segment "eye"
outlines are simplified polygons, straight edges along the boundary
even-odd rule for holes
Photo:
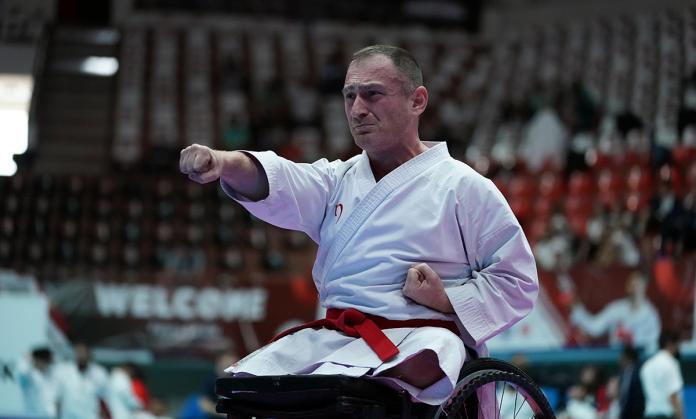
[[[353,93],[348,93],[344,94],[344,99],[347,100],[354,100],[355,98],[355,94]]]

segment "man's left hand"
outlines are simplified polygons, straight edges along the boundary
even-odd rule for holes
[[[408,269],[405,283],[402,291],[405,296],[420,304],[444,313],[455,313],[452,305],[444,289],[444,285],[440,277],[431,267],[424,263],[420,263]]]

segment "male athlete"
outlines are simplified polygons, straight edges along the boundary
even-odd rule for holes
[[[194,144],[181,151],[180,170],[199,184],[219,180],[225,192],[257,217],[279,227],[303,231],[319,244],[313,275],[321,304],[328,309],[327,318],[293,329],[228,369],[230,373],[258,375],[302,374],[340,374],[371,377],[408,390],[414,400],[439,405],[450,396],[467,355],[464,344],[485,355],[484,342],[514,324],[531,311],[539,288],[534,258],[520,226],[506,202],[492,182],[450,156],[445,142],[423,142],[418,134],[419,119],[429,102],[419,66],[407,50],[378,44],[355,52],[348,68],[343,89],[346,116],[353,138],[363,152],[346,161],[322,159],[311,164],[293,163],[271,152],[221,151]]]

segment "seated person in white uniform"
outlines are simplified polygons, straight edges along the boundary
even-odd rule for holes
[[[485,356],[485,341],[511,326],[530,312],[538,292],[537,274],[532,252],[517,220],[492,182],[450,156],[445,142],[421,142],[418,131],[419,119],[429,103],[420,68],[410,53],[400,48],[378,45],[356,51],[348,68],[343,91],[345,110],[352,137],[363,152],[346,161],[321,159],[313,163],[293,163],[271,152],[221,151],[194,144],[181,151],[180,170],[192,180],[202,184],[219,180],[225,192],[257,217],[279,227],[303,231],[319,245],[313,275],[321,304],[328,309],[327,318],[289,331],[228,369],[232,374],[268,375],[291,374],[339,374],[365,376],[408,390],[414,400],[437,405],[449,398],[467,354],[465,344]]]

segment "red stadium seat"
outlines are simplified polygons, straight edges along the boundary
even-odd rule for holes
[[[610,169],[603,169],[599,174],[597,181],[597,185],[600,192],[612,192],[616,193],[621,191],[624,186],[623,182],[623,178],[615,171]]]
[[[522,223],[529,219],[532,214],[532,201],[528,197],[522,196],[512,196],[509,201],[510,206],[513,212],[520,222]]]
[[[550,218],[553,213],[554,203],[549,197],[541,196],[535,201],[534,208],[534,214],[535,220],[542,220],[546,221]]]
[[[628,169],[627,182],[628,188],[630,192],[639,192],[643,194],[650,194],[652,187],[652,177],[649,171],[645,167],[638,165],[634,165]]]
[[[599,175],[597,180],[598,194],[598,198],[603,206],[614,207],[619,200],[625,188],[624,178],[617,172],[608,168],[602,170]]]
[[[685,186],[690,189],[696,187],[696,161],[693,161],[689,166],[685,168]]]
[[[541,174],[539,185],[539,195],[544,198],[551,201],[556,202],[563,196],[564,186],[559,174],[552,171],[546,171]]]
[[[528,175],[518,175],[513,178],[510,182],[509,187],[510,197],[522,197],[530,199],[535,195],[536,191],[536,186],[532,177]]]
[[[571,176],[569,182],[569,195],[588,195],[592,193],[594,189],[593,185],[594,183],[592,177],[589,173],[581,172],[574,172]]]
[[[686,146],[682,145],[677,145],[672,151],[672,157],[677,167],[682,168],[686,168],[688,164],[696,160],[696,148]]]
[[[525,231],[528,240],[532,245],[539,241],[546,233],[549,225],[548,219],[540,219],[538,218],[533,221]]]
[[[637,191],[630,191],[626,197],[625,204],[626,209],[631,212],[635,213],[645,209],[649,207],[651,195]]]
[[[587,224],[589,217],[588,215],[580,213],[575,213],[577,214],[572,214],[568,216],[568,222],[572,229],[575,234],[583,238],[587,236]]]
[[[613,158],[609,155],[593,150],[586,155],[586,160],[588,164],[594,171],[598,171],[606,168],[610,168],[614,163]]]
[[[510,193],[506,182],[500,177],[496,177],[493,181],[495,185],[499,190],[506,198],[510,198]]]
[[[585,196],[574,194],[570,194],[566,199],[564,203],[565,205],[565,213],[568,218],[574,217],[578,216],[589,217],[593,210],[594,204],[594,200],[589,196]]]
[[[641,166],[645,168],[649,167],[650,163],[650,157],[648,153],[641,153],[634,151],[627,151],[625,155],[624,162],[625,166]]]

